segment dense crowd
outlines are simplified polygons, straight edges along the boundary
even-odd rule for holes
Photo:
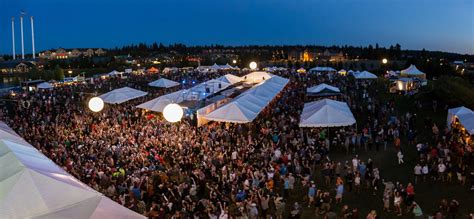
[[[451,131],[436,131],[435,124],[426,120],[426,125],[432,128],[436,144],[420,143],[417,139],[416,123],[418,118],[415,114],[397,115],[394,101],[382,102],[375,97],[379,90],[373,86],[373,82],[353,82],[345,77],[305,76],[282,71],[281,76],[291,79],[287,86],[251,124],[211,123],[197,128],[195,118],[184,118],[181,122],[170,124],[157,115],[134,107],[152,98],[173,91],[146,87],[146,83],[152,80],[152,76],[132,76],[126,80],[118,79],[97,80],[93,83],[78,84],[47,90],[19,94],[3,107],[3,119],[24,138],[56,163],[86,184],[128,208],[152,218],[268,218],[301,217],[303,209],[310,208],[313,214],[328,218],[363,218],[358,208],[352,208],[344,203],[344,194],[383,191],[383,209],[401,215],[412,214],[421,219],[424,214],[415,200],[415,185],[423,180],[459,181],[462,185],[467,184],[472,153],[452,141]],[[304,103],[310,100],[305,94],[305,87],[324,82],[341,88],[342,95],[333,98],[348,102],[356,118],[364,119],[356,126],[327,129],[302,129],[298,127],[299,117]],[[419,162],[414,168],[414,182],[389,182],[382,179],[383,171],[370,159],[360,160],[357,154],[371,150],[380,151],[395,147],[397,163],[404,165],[404,148],[401,144],[401,137],[407,138],[410,145],[418,148]],[[85,104],[91,93],[97,91],[102,92],[128,85],[152,94],[118,105],[108,105],[101,113],[94,113],[87,109]],[[191,86],[195,83],[217,77],[218,74],[211,75],[189,74],[185,76],[178,75],[168,76],[173,80],[186,82],[181,87]],[[442,200],[438,214],[456,216],[459,203],[455,200],[450,201]],[[354,158],[344,161],[332,161],[330,151],[343,151]],[[366,218],[377,218],[377,211],[370,211]],[[304,197],[295,197],[295,190],[304,192]],[[323,184],[315,183],[315,177],[323,177]],[[341,212],[335,212],[335,205],[340,206]]]

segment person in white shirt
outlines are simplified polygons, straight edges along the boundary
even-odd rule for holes
[[[441,161],[438,165],[438,169],[439,179],[443,180],[441,181],[444,182],[445,180],[445,175],[446,167],[444,163],[442,162]]]
[[[423,180],[424,181],[426,181],[426,179],[429,173],[429,169],[427,164],[424,164],[422,168]]]
[[[400,165],[404,163],[403,159],[404,155],[402,153],[400,149],[397,154],[398,162],[399,166]]]
[[[414,172],[415,178],[414,182],[415,184],[417,183],[419,178],[421,177],[422,173],[422,166],[419,164],[417,164],[414,168]]]

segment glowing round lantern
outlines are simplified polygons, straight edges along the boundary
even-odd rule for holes
[[[104,107],[104,101],[99,97],[94,97],[90,99],[88,105],[89,109],[94,112],[100,112]]]
[[[163,110],[163,115],[164,117],[167,121],[172,123],[180,121],[184,113],[182,108],[177,104],[171,103],[173,104],[168,104]]]

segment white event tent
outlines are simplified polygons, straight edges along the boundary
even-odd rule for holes
[[[167,88],[174,87],[180,85],[180,83],[164,78],[162,78],[157,80],[156,80],[147,84],[150,86],[157,87]]]
[[[450,128],[452,123],[456,121],[454,120],[458,117],[459,121],[470,134],[474,134],[474,112],[470,109],[463,106],[460,107],[448,109],[447,122],[447,127]]]
[[[336,95],[340,93],[340,89],[336,87],[324,83],[308,88],[307,89],[307,93],[311,94],[312,95],[321,95],[325,96]]]
[[[244,79],[242,78],[241,77],[230,74],[226,74],[226,75],[220,77],[215,80],[230,84],[235,84],[240,82]]]
[[[144,96],[148,94],[147,92],[142,91],[128,87],[124,87],[122,88],[116,89],[109,92],[101,95],[99,96],[105,103],[114,104],[120,104],[127,101]]]
[[[39,89],[53,89],[53,87],[50,83],[46,82],[44,82],[37,85],[38,90]]]
[[[184,89],[169,94],[163,95],[141,104],[136,106],[138,108],[144,109],[156,112],[163,112],[163,110],[168,104],[175,103],[180,103],[184,101],[185,93],[186,95],[186,90]]]
[[[265,72],[261,71],[257,71],[248,74],[243,77],[244,81],[247,82],[255,83],[259,83],[268,79],[272,78],[273,76],[272,74]]]
[[[377,76],[374,74],[367,71],[363,71],[361,72],[357,72],[353,73],[354,78],[359,80],[372,79],[377,79]]]
[[[277,76],[273,76],[241,94],[233,100],[228,103],[205,115],[198,114],[198,120],[203,119],[209,121],[227,122],[236,123],[247,123],[252,122],[265,107],[275,98],[278,93],[280,93],[289,81],[288,79]],[[253,74],[259,79],[261,75]]]
[[[3,122],[0,122],[0,165],[2,169],[0,172],[0,218],[42,218],[46,219],[63,218],[90,218],[94,219],[111,218],[125,219],[144,218],[145,217],[126,208],[108,198],[79,181],[64,170],[19,136]]]
[[[350,109],[346,103],[329,99],[325,99],[317,101],[311,102],[305,104],[301,116],[299,126],[302,127],[332,127],[349,126],[357,123]]]
[[[312,68],[307,72],[312,73],[317,73],[322,72],[333,73],[337,72],[337,70],[331,67],[318,67],[320,66]]]
[[[414,65],[410,65],[407,69],[401,70],[400,73],[401,76],[412,77],[416,77],[424,79],[426,78],[426,74],[422,72]]]

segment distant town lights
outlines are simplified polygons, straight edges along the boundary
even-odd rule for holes
[[[257,69],[257,63],[254,61],[252,61],[252,63],[251,61],[249,65],[250,69],[254,70]]]

